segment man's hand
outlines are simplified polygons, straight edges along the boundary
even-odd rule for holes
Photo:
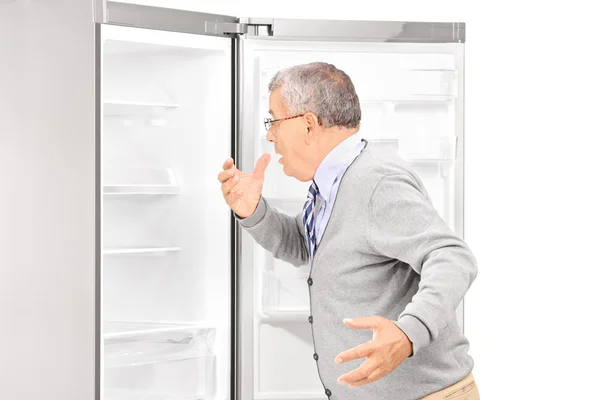
[[[337,382],[341,384],[348,384],[352,388],[371,383],[391,373],[399,364],[412,354],[413,348],[412,344],[406,335],[391,320],[378,316],[370,316],[351,320],[345,319],[344,323],[349,327],[356,329],[373,329],[373,340],[340,353],[336,358],[336,364],[365,357],[367,358],[358,368],[341,376]]]
[[[253,214],[257,207],[261,197],[264,179],[264,172],[270,160],[270,154],[267,153],[260,157],[252,173],[247,173],[239,171],[230,157],[223,163],[223,170],[218,174],[218,178],[221,184],[224,199],[233,211],[242,218],[246,218]]]

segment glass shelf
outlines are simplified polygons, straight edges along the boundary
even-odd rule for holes
[[[120,167],[112,167],[103,169],[103,194],[108,195],[176,195],[181,193],[173,170],[169,168]]]
[[[167,185],[104,185],[103,190],[103,194],[108,195],[175,195],[179,194],[179,189],[177,186]]]
[[[107,389],[104,393],[103,400],[204,400],[209,398],[202,396],[198,397],[197,395],[181,397],[179,396],[175,397],[168,394],[134,390],[120,389]]]
[[[456,96],[453,94],[424,94],[413,93],[409,94],[403,94],[397,97],[388,99],[379,99],[375,100],[371,99],[360,100],[361,106],[364,105],[370,106],[375,105],[389,104],[416,103],[426,103],[447,102],[455,100]]]
[[[322,393],[308,392],[264,392],[262,393],[255,394],[254,399],[257,400],[322,400],[327,400],[327,396]]]
[[[103,250],[103,255],[157,255],[155,256],[165,255],[171,253],[175,253],[180,251],[180,247],[116,247],[114,248],[108,248]]]
[[[166,102],[144,102],[130,101],[108,100],[103,102],[103,108],[104,116],[108,117],[150,115],[163,114],[163,113],[180,107],[179,104]]]
[[[270,322],[268,321],[277,322],[308,322],[308,318],[310,314],[310,310],[293,310],[271,311],[265,311],[263,308],[258,315],[258,319],[262,322]]]
[[[208,322],[185,323],[179,322],[158,322],[136,321],[105,321],[103,328],[103,335],[104,339],[120,338],[122,337],[146,335],[150,334],[183,331],[192,331],[201,330],[206,331],[215,329],[215,324]]]

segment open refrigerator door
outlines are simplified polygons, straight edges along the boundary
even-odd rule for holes
[[[463,200],[463,43],[388,43],[324,37],[319,38],[317,31],[327,32],[327,28],[320,22],[311,29],[311,22],[276,20],[270,27],[286,34],[278,38],[276,34],[251,36],[242,39],[241,51],[242,71],[242,130],[241,134],[243,169],[252,170],[257,159],[264,153],[271,153],[272,159],[277,160],[273,144],[267,141],[262,119],[269,116],[269,82],[277,71],[290,66],[316,61],[330,62],[348,74],[354,84],[361,103],[362,121],[358,135],[368,140],[371,145],[388,147],[408,161],[422,180],[439,214],[458,235],[462,236]],[[245,306],[242,330],[242,384],[246,398],[280,400],[327,399],[314,362],[307,281],[310,265],[296,267],[277,259],[254,242],[248,234],[242,240],[243,257],[241,263],[242,301],[255,307]],[[280,164],[271,163],[266,171],[263,195],[272,206],[287,214],[296,216],[301,211],[308,192],[308,185],[284,174]],[[292,32],[300,27],[312,37],[298,38]],[[457,311],[459,326],[463,327],[462,302]],[[374,21],[371,25],[377,31],[378,23]]]
[[[100,264],[101,288],[101,399],[189,400],[230,398],[231,364],[231,238],[230,210],[218,195],[220,187],[216,177],[220,166],[231,153],[231,39],[123,26],[99,25],[101,41],[99,49],[100,71],[100,172],[101,260]]]

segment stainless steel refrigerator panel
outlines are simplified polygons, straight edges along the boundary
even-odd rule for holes
[[[174,9],[146,6],[102,0],[96,0],[94,4],[95,22],[106,24],[130,26],[140,28],[186,33],[219,36],[228,36],[223,30],[235,29],[236,17]],[[232,29],[230,24],[235,25]]]
[[[267,26],[269,30],[256,30],[255,35],[261,35],[267,34],[276,38],[288,38],[323,41],[331,40],[336,41],[367,41],[390,42],[433,43],[465,42],[465,23],[457,22],[447,22],[443,23],[427,22],[375,21],[316,20],[290,19],[241,18],[239,22],[254,26]]]

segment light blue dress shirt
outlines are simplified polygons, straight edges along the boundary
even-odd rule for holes
[[[317,212],[316,224],[315,228],[318,245],[323,235],[325,228],[330,217],[338,190],[340,181],[346,170],[363,149],[365,144],[357,132],[336,146],[323,160],[320,164],[314,176],[314,180],[319,190],[317,197],[320,201],[320,207]]]

